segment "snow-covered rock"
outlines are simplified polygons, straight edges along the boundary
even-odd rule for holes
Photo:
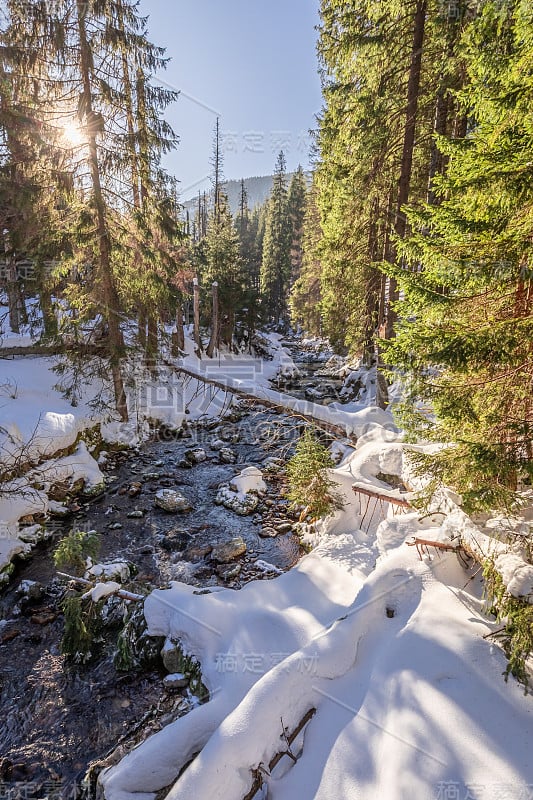
[[[257,495],[249,493],[247,494],[241,494],[232,490],[228,485],[223,485],[218,490],[214,502],[219,505],[222,505],[240,515],[245,516],[253,513],[259,504],[259,499]]]
[[[230,481],[230,488],[235,492],[240,494],[253,493],[260,495],[266,491],[266,485],[263,479],[262,473],[260,469],[254,466],[250,466],[242,470],[240,474]]]
[[[157,491],[154,500],[155,505],[169,513],[173,513],[190,511],[192,508],[190,501],[182,494],[179,491],[165,488]]]
[[[215,498],[215,504],[222,505],[240,515],[247,515],[253,513],[259,504],[260,498],[265,492],[267,487],[263,479],[262,472],[255,466],[244,468],[239,475],[233,478],[229,484],[225,484],[220,487]]]
[[[108,587],[110,581],[116,580],[120,584],[124,583],[129,579],[131,572],[129,562],[117,560],[112,562],[104,562],[95,564],[89,567],[85,574],[86,579],[92,580],[95,579],[104,579],[107,583]]]

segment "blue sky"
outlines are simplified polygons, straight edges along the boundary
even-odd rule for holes
[[[180,137],[178,149],[166,159],[166,167],[181,180],[181,196],[186,199],[205,186],[209,175],[213,128],[218,112],[223,133],[224,173],[227,178],[238,178],[271,173],[279,150],[284,149],[289,170],[309,164],[309,129],[315,127],[315,114],[320,110],[321,100],[315,48],[319,0],[169,0],[141,0],[140,12],[149,15],[149,36],[154,43],[166,47],[171,62],[161,77],[167,84],[182,91],[180,99],[167,109],[165,116]]]

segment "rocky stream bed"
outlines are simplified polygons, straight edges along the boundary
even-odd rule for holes
[[[4,800],[93,796],[95,769],[90,769],[112,753],[114,760],[132,746],[206,698],[164,678],[173,669],[158,656],[162,642],[151,642],[155,657],[141,669],[117,670],[114,663],[125,604],[109,615],[92,659],[86,664],[72,664],[61,653],[60,644],[65,625],[61,606],[69,581],[58,576],[51,556],[59,540],[72,530],[95,530],[101,535],[99,562],[125,561],[131,566],[127,589],[144,594],[173,580],[185,581],[206,592],[212,586],[226,586],[237,590],[250,580],[271,578],[294,565],[303,552],[293,529],[295,519],[282,492],[282,469],[300,432],[296,419],[242,403],[228,418],[189,425],[181,435],[162,427],[149,442],[138,449],[105,453],[100,461],[106,476],[105,490],[94,498],[66,497],[69,515],[45,522],[52,537],[33,551],[31,559],[18,562],[7,588],[0,597],[0,797]],[[228,485],[242,470],[260,468],[267,488],[262,497],[251,496],[254,509],[222,505]],[[290,393],[323,402],[334,400],[341,381],[330,380],[324,390],[313,376],[324,364],[310,356],[302,358],[300,378],[291,382]]]

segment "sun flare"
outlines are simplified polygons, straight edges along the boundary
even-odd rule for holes
[[[62,137],[66,144],[72,147],[78,147],[82,145],[87,141],[82,130],[77,122],[73,120],[69,120],[62,125]]]

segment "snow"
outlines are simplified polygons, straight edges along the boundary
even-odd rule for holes
[[[199,596],[185,583],[173,582],[170,589],[153,591],[144,604],[149,634],[167,637],[199,661],[211,699],[151,736],[99,777],[107,800],[149,800],[164,786],[172,785],[168,800],[241,800],[251,789],[254,771],[260,768],[265,782],[261,796],[274,800],[293,800],[300,797],[321,800],[386,800],[454,798],[526,797],[533,786],[531,751],[533,745],[532,706],[514,679],[502,680],[506,662],[503,652],[483,637],[494,628],[485,616],[479,579],[470,579],[453,552],[420,558],[415,548],[404,545],[415,536],[435,541],[468,540],[497,558],[509,590],[516,594],[531,590],[530,573],[521,557],[480,529],[461,510],[453,493],[443,492],[432,512],[422,518],[415,510],[395,516],[389,503],[386,519],[373,521],[366,531],[359,530],[366,503],[359,509],[352,485],[381,493],[385,497],[406,496],[376,477],[379,473],[405,479],[408,469],[407,446],[390,426],[380,429],[379,423],[368,425],[365,435],[331,473],[346,505],[311,530],[315,548],[290,571],[268,581],[251,582],[239,591],[224,589]],[[284,756],[270,775],[268,765],[275,754],[286,749],[281,726],[291,733],[311,709],[317,710],[292,747],[297,763]]]
[[[47,461],[43,463],[30,474],[36,477],[48,488],[55,483],[68,481],[73,483],[81,479],[84,483],[84,490],[89,491],[104,483],[104,477],[95,460],[90,454],[84,441],[80,441],[73,454],[56,459]]]
[[[74,408],[54,387],[58,382],[58,375],[51,370],[58,362],[52,358],[25,358],[3,362],[0,384],[0,459],[4,469],[11,466],[21,459],[26,462],[34,463],[43,457],[52,455],[73,445],[81,431],[97,424],[99,418],[87,404],[92,396],[90,390],[84,401]]]
[[[522,557],[510,552],[501,554],[496,557],[494,564],[497,571],[501,574],[504,583],[509,593],[516,597],[529,596],[529,602],[533,603],[533,565],[525,563]]]
[[[26,481],[21,478],[2,485],[2,494],[0,498],[0,537],[2,533],[16,536],[18,529],[18,521],[23,517],[35,514],[45,514],[48,508],[48,498],[44,492],[30,487]],[[4,567],[0,561],[0,570]]]
[[[465,577],[454,556],[434,562],[419,560],[413,550],[396,544],[373,570],[369,552],[359,547],[352,536],[329,537],[293,570],[270,582],[249,584],[238,592],[226,590],[198,597],[191,588],[174,582],[171,589],[153,592],[144,606],[150,634],[180,639],[186,651],[198,658],[212,699],[145,741],[101,777],[107,799],[151,797],[159,787],[175,782],[168,797],[177,800],[193,797],[226,800],[241,800],[252,785],[251,769],[268,762],[283,746],[280,723],[292,731],[310,708],[318,709],[304,736],[303,752],[296,765],[267,778],[269,797],[280,800],[303,797],[337,800],[341,798],[437,798],[440,785],[474,787],[512,786],[517,799],[531,781],[532,713],[516,683],[502,680],[504,654],[482,638],[491,629],[481,613],[482,603],[459,588]],[[178,771],[198,749],[200,754],[176,782]]]
[[[76,449],[72,455],[46,461],[28,472],[25,476],[3,484],[0,496],[0,572],[2,572],[16,554],[28,552],[31,548],[42,536],[28,538],[25,534],[26,529],[19,530],[19,519],[34,514],[44,515],[50,512],[60,515],[67,513],[66,506],[48,499],[46,492],[55,483],[63,481],[75,482],[80,479],[84,482],[86,492],[103,483],[104,478],[96,462],[89,453],[84,442],[80,441]],[[37,490],[31,485],[37,482],[44,488]]]
[[[130,568],[128,563],[124,561],[119,560],[111,562],[95,564],[89,567],[85,574],[86,579],[102,578],[108,581],[106,584],[108,587],[115,577],[122,583],[126,582],[130,576]]]
[[[244,469],[240,472],[238,476],[234,477],[231,482],[231,487],[239,494],[240,499],[244,499],[245,494],[250,493],[263,494],[267,488],[263,478],[261,470],[256,467],[252,466]]]
[[[105,582],[99,582],[92,588],[82,596],[82,599],[91,598],[92,602],[97,602],[117,592],[121,588],[121,584],[114,581],[109,581]]]
[[[182,563],[183,581],[152,592],[143,605],[149,633],[176,642],[199,661],[210,699],[155,733],[99,776],[107,800],[153,800],[160,789],[170,786],[169,800],[242,800],[253,783],[252,771],[262,766],[268,800],[376,800],[412,800],[520,798],[533,790],[531,759],[533,745],[532,706],[512,677],[504,683],[505,655],[485,637],[495,627],[486,619],[479,580],[468,575],[452,552],[421,557],[404,543],[416,536],[434,541],[462,541],[494,562],[511,594],[532,597],[533,569],[521,552],[498,537],[499,523],[475,524],[460,508],[461,498],[443,491],[424,519],[415,511],[392,516],[392,504],[385,502],[384,514],[373,514],[367,497],[354,493],[353,487],[380,493],[384,500],[407,499],[412,495],[389,485],[382,476],[393,475],[414,489],[420,488],[410,474],[409,452],[416,447],[404,442],[389,412],[357,401],[324,407],[272,390],[270,379],[294,374],[295,365],[276,334],[270,334],[272,361],[221,354],[214,359],[198,358],[188,337],[185,356],[175,363],[189,371],[335,425],[358,438],[355,448],[338,447],[339,465],[330,473],[344,501],[343,508],[312,526],[301,526],[302,539],[315,548],[292,569],[269,580],[251,582],[238,591],[219,587],[203,595],[185,582],[195,566]],[[88,404],[90,386],[74,408],[55,391],[54,359],[22,359],[7,363],[0,402],[0,456],[5,469],[21,458],[35,465],[25,478],[11,481],[0,498],[0,573],[15,554],[26,554],[31,547],[17,527],[21,517],[50,510],[46,490],[54,481],[83,479],[88,490],[102,483],[102,474],[83,441],[69,457],[53,457],[74,445],[82,430],[101,421]],[[168,370],[146,383],[144,373],[137,392],[129,397],[132,422],[125,426],[110,420],[102,427],[107,440],[137,445],[146,433],[148,418],[177,428],[188,420],[220,415],[231,403],[227,393]],[[118,561],[91,566],[86,575],[98,581],[92,599],[106,596],[129,577],[129,564]],[[286,748],[281,726],[292,732],[311,708],[317,711],[293,745],[297,763],[284,756],[270,776],[268,766],[273,756]],[[266,489],[261,471],[245,469],[233,480],[237,497],[252,498]],[[357,399],[367,401],[372,389],[368,381]],[[272,574],[272,565],[257,560],[256,567]],[[38,480],[43,489],[30,488],[28,480]]]

